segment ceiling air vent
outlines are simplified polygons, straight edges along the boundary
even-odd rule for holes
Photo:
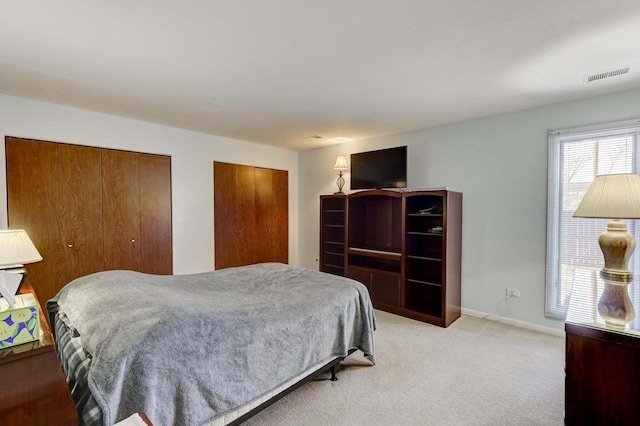
[[[627,68],[623,68],[616,70],[607,72],[593,75],[587,77],[587,83],[589,83],[600,80],[625,74],[629,73],[630,67],[625,67]]]

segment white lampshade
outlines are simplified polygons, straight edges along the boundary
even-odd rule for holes
[[[335,170],[344,171],[348,170],[347,162],[346,161],[346,157],[343,155],[338,155],[334,167]]]
[[[18,266],[30,263],[41,261],[42,257],[24,230],[0,230],[0,268],[4,268],[14,266]]]
[[[630,173],[628,174],[622,174],[600,175],[595,178],[573,215],[575,217],[601,218],[614,219],[640,219],[640,176],[636,174]]]

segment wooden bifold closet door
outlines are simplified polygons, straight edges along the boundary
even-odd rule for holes
[[[26,265],[32,284],[41,300],[46,301],[55,295],[62,287],[75,278],[108,269],[127,269],[156,274],[172,274],[170,157],[65,144],[6,137],[8,220],[9,228],[25,229],[43,257],[43,261]]]
[[[215,268],[218,269],[264,262],[275,262],[288,263],[288,171],[277,170],[225,163],[214,162],[214,208]]]
[[[171,274],[172,255],[171,244],[171,195],[170,178],[170,157],[115,150],[103,150],[102,156],[104,227],[105,269],[125,269],[157,274]]]

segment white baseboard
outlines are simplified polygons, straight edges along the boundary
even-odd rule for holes
[[[461,308],[461,312],[462,314],[494,321],[500,322],[519,327],[541,332],[554,335],[561,337],[565,337],[565,331],[543,326],[542,326],[518,320],[506,317],[486,313],[465,308]]]

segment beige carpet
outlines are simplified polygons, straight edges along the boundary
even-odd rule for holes
[[[375,335],[377,365],[371,368],[359,351],[346,360],[347,366],[340,372],[338,381],[332,382],[327,380],[310,382],[249,420],[246,425],[507,425],[562,425],[564,400],[564,340],[559,337],[468,316],[464,316],[445,329],[376,310],[378,328]]]

